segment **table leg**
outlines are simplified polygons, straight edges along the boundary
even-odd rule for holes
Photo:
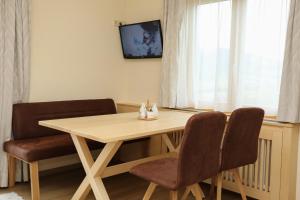
[[[170,152],[175,152],[176,150],[176,149],[174,145],[170,139],[171,138],[167,135],[169,134],[163,134],[162,137],[162,139],[166,145]]]
[[[88,194],[91,187],[97,200],[99,199],[104,200],[109,200],[109,197],[100,176],[106,168],[109,163],[121,145],[123,141],[114,142],[106,144],[104,148],[101,152],[95,162],[86,142],[85,138],[75,135],[71,135],[73,141],[83,166],[86,173],[86,177],[85,178],[76,192],[72,198],[72,200],[81,200],[85,198]]]
[[[82,200],[86,199],[91,189],[91,187],[90,186],[87,178],[85,178],[82,182],[79,187],[76,191],[72,198],[72,200]]]

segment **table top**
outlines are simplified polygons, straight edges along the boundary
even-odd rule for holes
[[[138,114],[137,112],[106,115],[91,116],[85,117],[71,118],[51,120],[41,121],[40,120],[39,124],[46,127],[55,129],[86,138],[104,143],[107,143],[119,141],[125,141],[137,139],[151,136],[163,133],[185,129],[184,128],[187,121],[194,113],[187,113],[175,111],[161,111],[157,120],[150,121],[140,120],[138,118]]]

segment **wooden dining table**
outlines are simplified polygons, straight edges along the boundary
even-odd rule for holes
[[[188,119],[194,114],[175,111],[161,111],[157,120],[147,121],[138,119],[138,113],[134,112],[130,113],[125,113],[84,117],[60,119],[41,121],[38,123],[42,126],[62,131],[70,134],[75,146],[82,164],[86,173],[86,176],[73,196],[71,200],[85,199],[91,190],[91,188],[97,200],[109,200],[109,196],[103,183],[103,178],[108,177],[127,172],[134,166],[143,163],[154,160],[177,155],[179,147],[175,147],[172,142],[167,133],[175,131],[183,130]],[[162,140],[170,150],[166,153],[162,153],[158,155],[143,158],[115,165],[109,166],[108,165],[120,147],[124,142],[153,136],[162,134]],[[97,141],[106,144],[98,156],[95,161],[87,144],[87,139]]]

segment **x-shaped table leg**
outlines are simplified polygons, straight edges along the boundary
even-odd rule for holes
[[[81,161],[85,170],[86,174],[85,178],[72,198],[72,200],[80,200],[85,199],[91,189],[92,189],[97,200],[109,200],[109,197],[102,181],[101,175],[121,145],[122,141],[107,143],[95,162],[93,158],[86,142],[85,138],[74,135],[71,134],[72,139],[76,148]]]
[[[178,152],[180,147],[180,144],[177,148],[176,150],[176,148],[168,135],[169,134],[163,134],[162,137],[163,140],[170,152]]]

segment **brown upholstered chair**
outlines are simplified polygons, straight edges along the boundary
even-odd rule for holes
[[[150,199],[157,185],[159,185],[171,190],[170,195],[171,199],[174,200],[178,198],[178,189],[183,188],[187,188],[183,198],[186,198],[190,190],[191,190],[197,199],[202,199],[201,194],[201,190],[198,184],[201,181],[217,175],[219,168],[220,148],[226,121],[226,115],[220,112],[209,112],[207,113],[202,113],[192,116],[188,121],[185,128],[184,135],[180,151],[179,152],[178,158],[166,158],[142,164],[132,168],[130,172],[135,175],[147,180],[151,182],[151,183],[143,199]]]
[[[235,181],[238,186],[243,200],[246,200],[246,195],[243,188],[239,173],[238,168],[250,164],[255,163],[257,159],[258,141],[259,135],[263,120],[264,116],[264,110],[257,108],[242,108],[236,110],[232,113],[228,123],[224,137],[221,153],[222,154],[221,159],[220,171],[217,182],[218,187],[217,194],[217,200],[221,200],[222,180],[222,172],[230,170],[233,173]]]

